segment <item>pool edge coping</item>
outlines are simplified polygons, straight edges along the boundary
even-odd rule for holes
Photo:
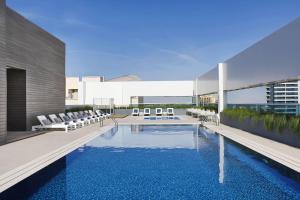
[[[226,132],[232,130],[225,130],[219,127],[217,128],[212,127],[214,126],[208,125],[203,125],[207,128],[223,136],[256,152],[271,159],[272,160],[281,164],[299,173],[300,173],[300,160],[295,159],[294,157],[281,152],[280,150],[276,150],[275,148],[271,148],[258,142],[253,141],[242,136],[239,136],[235,133],[231,134]],[[241,131],[256,137],[262,138],[267,141],[269,141],[273,143],[277,143],[281,145],[285,145],[284,144],[265,138],[261,137],[245,131],[238,129],[230,127],[232,129],[233,129],[237,131]],[[289,148],[293,149],[296,147],[293,147],[286,145],[288,149]]]
[[[103,134],[115,127],[111,125],[106,126],[108,127],[103,127],[103,129],[99,131],[94,131],[65,145],[50,152],[36,158],[26,163],[6,172],[0,176],[0,193],[8,189],[18,183],[27,178],[33,174],[49,165],[83,145],[87,143],[102,134]]]

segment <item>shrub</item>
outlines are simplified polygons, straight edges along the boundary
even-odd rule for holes
[[[272,126],[275,126],[276,130],[281,133],[287,126],[287,119],[285,115],[280,115],[282,116],[278,116],[274,117],[274,123],[273,121],[274,125]]]
[[[293,131],[295,133],[300,133],[300,117],[285,115],[281,114],[267,113],[264,111],[256,111],[245,108],[238,108],[234,109],[224,109],[223,114],[230,118],[242,121],[248,118],[256,122],[260,121],[264,121],[264,125],[267,130],[272,131],[275,129],[280,133],[284,131],[284,129],[289,129]]]
[[[78,106],[66,109],[65,112],[74,112],[88,110],[93,110],[93,106],[85,105],[87,106]]]
[[[259,121],[257,120],[260,119],[260,114],[255,111],[249,109],[243,108],[240,108],[236,109],[225,109],[223,112],[223,113],[231,118],[235,119],[239,119],[237,120],[242,121],[246,119],[246,118],[255,119],[255,121]]]
[[[291,117],[288,122],[288,127],[295,133],[300,133],[300,118],[298,117]]]

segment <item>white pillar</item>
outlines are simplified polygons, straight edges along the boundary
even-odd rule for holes
[[[198,78],[196,78],[195,83],[195,96],[196,106],[200,105],[199,104],[198,97]]]
[[[218,94],[219,98],[218,103],[218,113],[220,114],[226,107],[226,103],[227,95],[225,90],[224,92],[224,87],[226,79],[226,64],[224,63],[218,63],[218,73],[219,89]]]
[[[83,95],[83,105],[86,105],[86,82],[84,81],[82,81]]]

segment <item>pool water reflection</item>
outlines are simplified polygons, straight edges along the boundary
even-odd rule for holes
[[[249,150],[211,131],[196,125],[133,125],[129,126],[119,126],[118,130],[112,130],[96,138],[65,157],[63,167],[55,168],[56,172],[51,179],[45,180],[24,198],[33,199],[167,199],[300,199],[300,183],[296,180],[284,175],[287,171],[291,177],[299,177],[298,173],[287,169]],[[44,173],[54,169],[44,169]]]

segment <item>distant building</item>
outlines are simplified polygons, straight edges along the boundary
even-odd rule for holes
[[[203,105],[216,104],[217,102],[217,98],[213,95],[203,95],[205,96],[200,96],[199,99],[199,105]]]
[[[298,109],[300,102],[299,94],[300,92],[300,81],[295,81],[293,82],[286,82],[273,84],[266,87],[266,91],[267,103],[270,104],[274,104],[273,108],[275,112],[279,113],[292,114],[299,114],[299,109]]]
[[[101,82],[105,81],[104,76],[85,76],[81,78],[81,82],[80,79],[80,77],[66,77],[66,86],[65,93],[66,101],[66,105],[78,105],[80,104],[79,97],[79,89],[80,85],[82,87],[80,84],[83,82]]]
[[[82,81],[85,81],[94,82],[92,81],[97,82],[104,82],[105,78],[104,80],[104,76],[84,76],[83,78],[82,76]]]
[[[81,81],[79,77],[66,77],[66,106],[77,105],[96,105],[112,103],[116,106],[122,106],[137,105],[145,103],[153,104],[154,103],[165,103],[169,102],[174,103],[192,103],[193,91],[193,81],[143,81],[138,77],[134,75],[128,75],[101,82],[101,79],[93,78],[94,79],[82,77]]]
[[[111,79],[106,81],[115,82],[130,81],[141,81],[141,80],[138,76],[134,75],[126,75],[118,77]]]

